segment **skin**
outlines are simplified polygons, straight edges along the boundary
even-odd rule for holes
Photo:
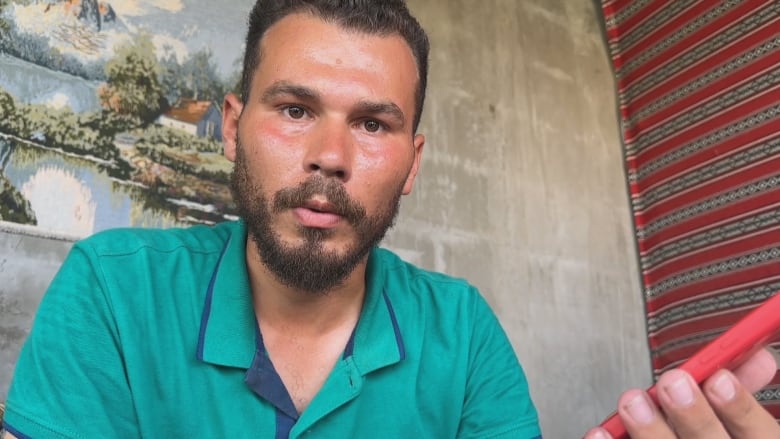
[[[416,62],[410,48],[400,36],[378,36],[349,31],[307,14],[293,14],[282,19],[270,28],[261,41],[262,60],[253,77],[250,94],[244,106],[236,95],[227,95],[223,107],[223,131],[226,157],[233,162],[237,158],[237,138],[243,148],[249,173],[266,198],[271,199],[279,190],[295,187],[314,175],[339,182],[351,199],[361,204],[369,216],[386,209],[388,203],[400,190],[403,196],[411,192],[419,165],[425,139],[411,129],[415,113],[415,88],[418,81]],[[248,238],[246,256],[255,309],[268,353],[299,411],[303,411],[319,389],[342,352],[357,321],[365,293],[365,274],[367,258],[363,258],[341,284],[321,294],[297,290],[284,284],[263,264],[254,241]],[[305,241],[301,227],[328,229],[321,246],[327,252],[340,255],[353,247],[357,237],[350,222],[333,213],[318,213],[328,202],[324,195],[314,195],[306,206],[273,213],[271,224],[278,237],[288,247],[302,246]]]
[[[733,372],[721,369],[699,387],[686,372],[676,369],[662,374],[657,382],[659,407],[655,406],[643,389],[632,389],[622,393],[618,403],[618,412],[630,436],[634,439],[714,439],[729,438],[752,439],[780,438],[780,428],[776,420],[758,402],[752,395],[771,381],[778,369],[773,355],[762,349]],[[608,439],[612,437],[604,430],[595,427],[586,434],[585,439]]]

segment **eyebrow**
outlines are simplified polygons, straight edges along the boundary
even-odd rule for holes
[[[403,111],[393,102],[389,102],[360,101],[356,108],[357,112],[372,115],[384,114],[393,119],[403,128],[405,124],[405,119]]]
[[[261,97],[261,102],[266,103],[282,96],[293,96],[306,101],[316,101],[320,99],[320,95],[314,90],[310,88],[289,83],[285,81],[282,81],[275,83],[265,90]]]

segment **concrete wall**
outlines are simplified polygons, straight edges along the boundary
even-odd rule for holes
[[[8,222],[0,225],[0,402],[5,399],[12,375],[15,362],[22,344],[28,333],[36,310],[42,296],[72,244],[70,240],[57,237],[40,237],[30,236],[27,228],[14,226],[12,230],[7,229]]]
[[[613,409],[622,388],[649,385],[651,378],[644,318],[616,116],[614,84],[594,2],[586,0],[408,0],[432,39],[429,99],[421,129],[428,137],[419,184],[404,206],[398,226],[388,243],[394,248],[409,249],[422,265],[466,277],[475,283],[488,298],[508,332],[528,376],[547,438],[576,438]]]
[[[479,287],[499,315],[527,373],[547,439],[579,437],[611,411],[621,390],[630,386],[646,386],[651,380],[643,313],[619,143],[613,81],[592,0],[408,0],[411,7],[429,33],[433,44],[427,106],[421,129],[428,137],[422,168],[414,193],[404,200],[401,217],[385,244],[419,265],[467,278]],[[67,241],[33,238],[17,232],[0,232],[0,399],[5,397],[13,363],[41,294],[70,245]]]

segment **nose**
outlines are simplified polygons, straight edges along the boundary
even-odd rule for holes
[[[347,123],[321,118],[318,123],[314,135],[311,136],[304,160],[305,171],[313,173],[318,172],[324,176],[337,178],[345,182],[350,178],[353,153],[353,145],[349,127]]]

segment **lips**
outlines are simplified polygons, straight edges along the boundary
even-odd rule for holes
[[[293,209],[293,214],[298,222],[304,227],[323,228],[323,229],[336,227],[342,221],[343,217],[338,213],[334,205],[326,201],[316,200],[309,200],[303,206]]]
[[[326,201],[322,201],[313,199],[305,203],[302,208],[308,209],[318,213],[328,213],[337,214],[336,207],[332,204]]]

